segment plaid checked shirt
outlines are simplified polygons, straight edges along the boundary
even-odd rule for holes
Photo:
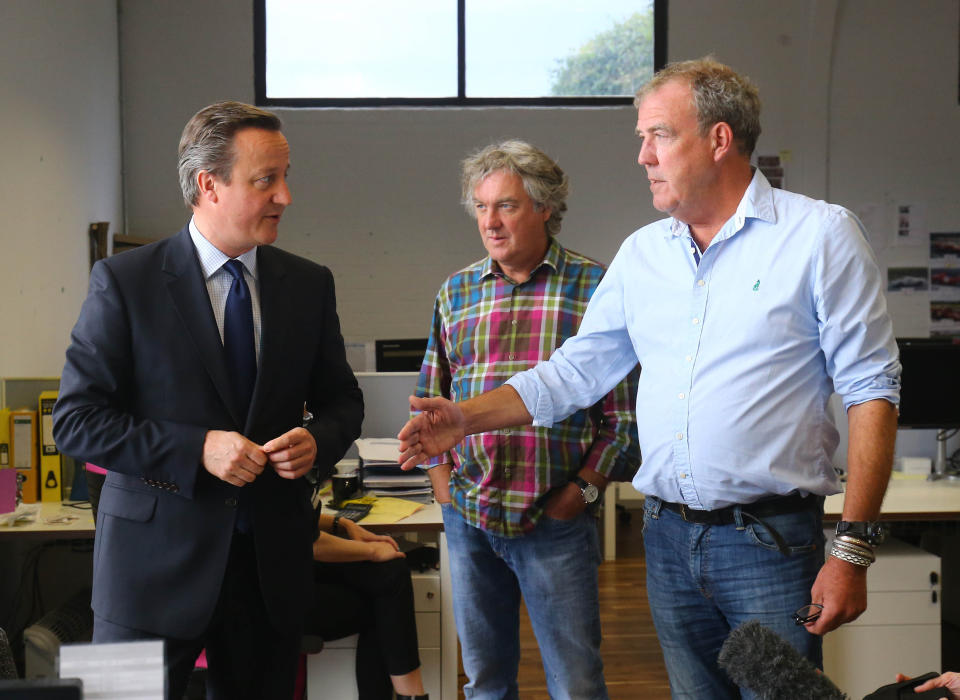
[[[449,277],[440,290],[435,304],[433,323],[416,391],[418,396],[443,396],[459,402],[500,386],[511,376],[549,358],[565,339],[575,334],[588,302],[605,270],[600,264],[564,248],[552,239],[543,261],[526,282],[515,286],[488,256]],[[632,477],[640,461],[633,407],[636,397],[638,372],[637,368],[593,408],[581,410],[549,429],[528,426],[472,435],[454,449],[451,458],[431,460],[428,466],[453,461],[450,488],[454,507],[468,523],[495,534],[514,538],[532,530],[541,514],[545,493],[564,485],[584,466],[608,477],[616,468],[622,480]]]

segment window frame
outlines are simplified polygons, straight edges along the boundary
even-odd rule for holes
[[[412,107],[558,106],[614,106],[632,104],[633,96],[608,96],[479,98],[466,96],[465,0],[457,0],[458,10],[458,57],[458,93],[457,97],[435,98],[269,98],[266,93],[266,0],[254,0],[254,24],[255,104],[264,107]],[[667,0],[653,0],[654,26],[654,73],[666,65],[667,35]]]

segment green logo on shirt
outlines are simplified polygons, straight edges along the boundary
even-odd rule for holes
[[[760,284],[760,280],[758,279],[754,285],[753,284],[752,290],[756,292],[757,291],[758,291]]]

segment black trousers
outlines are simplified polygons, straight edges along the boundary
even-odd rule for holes
[[[256,556],[252,536],[235,533],[219,598],[210,624],[201,637],[189,640],[164,637],[141,630],[130,629],[95,616],[94,643],[162,638],[165,642],[166,670],[166,697],[170,700],[180,700],[185,692],[189,676],[201,651],[206,648],[208,667],[206,682],[208,700],[262,700],[266,698],[293,698],[299,654],[301,631],[297,629],[279,630],[270,622],[263,603],[256,567]]]
[[[360,700],[390,700],[393,696],[389,676],[409,673],[420,666],[410,570],[402,558],[384,562],[316,563],[314,571],[316,608],[305,617],[304,633],[320,636],[325,640],[333,640],[359,633],[356,662],[356,674]]]

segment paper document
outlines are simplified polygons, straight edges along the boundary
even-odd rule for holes
[[[164,668],[164,642],[151,640],[119,643],[63,645],[60,650],[59,673],[60,678],[80,678],[83,682],[83,696],[85,700],[163,700],[165,679]]]
[[[399,447],[400,441],[395,438],[363,438],[355,441],[358,448],[359,457],[366,462],[382,462],[398,464],[397,460],[400,455]]]

